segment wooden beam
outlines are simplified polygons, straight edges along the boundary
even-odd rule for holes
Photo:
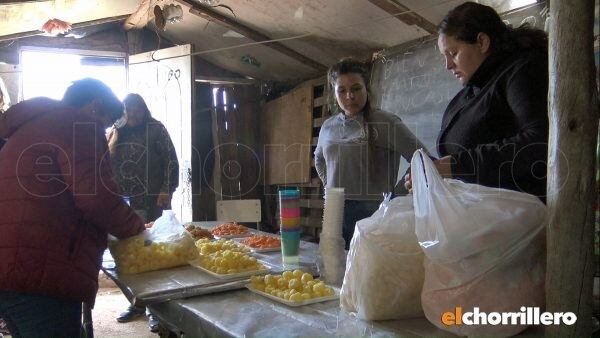
[[[206,20],[217,23],[248,38],[257,42],[273,40],[271,38],[251,28],[239,23],[228,17],[218,12],[203,6],[192,0],[177,0],[177,1],[190,7],[190,13],[194,14]],[[279,42],[268,42],[264,45],[313,68],[320,71],[326,71],[328,67],[307,57],[286,46]]]
[[[430,34],[437,35],[437,27],[426,19],[413,11],[409,8],[403,5],[397,0],[392,1],[390,0],[367,0],[371,3],[375,5],[381,9],[394,16],[401,21],[408,25],[415,25],[422,29],[426,31]]]
[[[575,1],[551,1],[549,15],[551,21],[549,27],[549,137],[547,202],[549,210],[549,221],[547,244],[546,312],[574,312],[578,318],[574,325],[550,325],[545,327],[545,337],[587,337],[592,335],[592,294],[593,276],[595,269],[593,248],[595,208],[597,193],[595,184],[596,166],[596,148],[599,112],[593,55],[594,0]]]
[[[214,84],[237,85],[255,85],[259,82],[253,79],[244,78],[226,77],[220,77],[197,75],[195,78],[195,82],[201,82]]]
[[[122,21],[126,19],[130,15],[122,15],[118,16],[105,18],[72,24],[72,27],[71,31],[81,28],[102,24],[113,22]],[[44,32],[40,30],[36,30],[34,31],[30,31],[0,36],[0,42],[29,37],[40,35],[44,35]]]

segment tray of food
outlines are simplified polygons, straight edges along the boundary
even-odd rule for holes
[[[214,239],[214,237],[210,231],[209,229],[205,229],[198,225],[195,225],[191,223],[187,223],[186,225],[185,223],[185,228],[195,240],[197,240],[205,238],[210,239]]]
[[[249,228],[235,223],[225,223],[215,227],[211,231],[212,235],[217,239],[222,238],[226,239],[233,238],[251,236],[252,234]]]
[[[234,252],[239,252],[246,253],[251,251],[248,248],[233,240],[224,239],[212,240],[205,238],[196,241],[195,245],[200,255],[209,255],[217,252],[221,252],[227,250]]]
[[[220,279],[228,279],[251,276],[257,274],[268,273],[268,268],[255,258],[248,254],[249,250],[237,243],[231,240],[220,239],[216,241],[211,241],[207,239],[202,239],[195,242],[199,252],[199,258],[189,262],[189,264],[206,272]]]
[[[202,266],[195,261],[191,262],[190,261],[190,265],[215,277],[221,279],[225,280],[230,279],[234,279],[252,276],[256,275],[265,274],[269,272],[268,268],[261,264],[259,268],[253,270],[249,270],[236,272],[218,273],[207,268]]]
[[[293,307],[295,307],[339,299],[339,289],[332,287],[317,279],[313,279],[312,275],[301,270],[295,270],[293,271],[286,271],[279,275],[267,274],[263,276],[252,276],[249,284],[245,285],[250,291],[278,302]]]
[[[262,235],[254,235],[241,239],[237,239],[238,242],[248,248],[252,252],[260,253],[264,252],[279,251],[281,248],[281,241],[278,236]]]

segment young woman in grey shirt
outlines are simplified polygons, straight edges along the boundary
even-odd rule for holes
[[[321,128],[315,153],[315,164],[317,172],[325,188],[341,187],[345,189],[346,200],[344,208],[343,236],[348,247],[353,234],[356,221],[370,216],[378,208],[383,193],[393,191],[396,184],[401,155],[409,162],[414,150],[425,147],[420,142],[396,115],[372,108],[370,104],[368,85],[368,68],[366,64],[351,58],[346,58],[331,67],[328,72],[328,80],[330,91],[335,97],[336,107],[339,112],[325,121]]]

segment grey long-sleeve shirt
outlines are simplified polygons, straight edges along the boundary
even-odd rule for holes
[[[316,170],[325,187],[345,187],[346,198],[354,200],[377,200],[382,198],[382,193],[392,191],[396,183],[401,156],[409,161],[415,150],[424,147],[421,143],[406,126],[398,116],[384,111],[376,110],[370,114],[368,126],[368,132],[362,115],[351,118],[347,117],[342,113],[335,115],[326,120],[321,128],[317,146],[314,154]],[[368,133],[372,134],[373,144],[370,150],[368,143]]]

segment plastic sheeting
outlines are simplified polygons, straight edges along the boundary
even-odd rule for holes
[[[403,320],[371,322],[361,320],[340,309],[338,300],[331,301],[299,307],[289,307],[245,290],[238,290],[229,292],[209,295],[151,305],[150,310],[173,331],[188,337],[328,337],[343,336],[382,337],[421,336],[452,337],[453,335],[438,329],[423,318]]]

